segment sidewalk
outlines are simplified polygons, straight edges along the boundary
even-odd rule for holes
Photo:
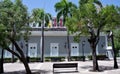
[[[70,62],[74,62],[78,63],[78,73],[77,71],[76,73],[74,68],[61,68],[55,69],[56,73],[51,72],[53,71],[53,66],[52,68],[53,63],[57,63],[55,62],[50,62],[38,63],[40,62],[36,63],[29,63],[30,69],[37,74],[120,74],[120,60],[118,60],[119,69],[113,69],[113,59],[111,62],[111,60],[109,61],[99,61],[98,63],[101,70],[104,70],[100,72],[93,72],[89,71],[92,69],[92,61],[84,61],[86,62],[78,61],[72,61]],[[5,63],[4,66],[5,73],[3,74],[24,74],[25,69],[24,68],[23,64],[21,63]]]

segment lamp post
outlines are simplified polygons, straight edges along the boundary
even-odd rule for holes
[[[114,45],[114,36],[112,31],[106,31],[108,32],[108,36],[107,34],[108,38],[111,38],[112,46],[113,53],[114,61],[114,68],[118,68],[118,66],[116,56],[116,51]]]
[[[83,61],[85,61],[84,50],[85,41],[82,41],[82,53]]]

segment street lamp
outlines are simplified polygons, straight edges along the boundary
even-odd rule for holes
[[[113,32],[109,30],[108,32],[107,30],[108,36],[107,34],[108,38],[110,38],[111,39],[112,47],[114,60],[114,68],[118,68],[118,66],[116,56],[116,51],[114,45],[114,37]]]
[[[82,55],[83,59],[81,60],[85,61],[84,50],[85,41],[82,41]]]

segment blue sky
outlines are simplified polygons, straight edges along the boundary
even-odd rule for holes
[[[45,12],[52,14],[52,16],[56,16],[55,8],[54,7],[55,3],[61,1],[59,0],[21,0],[23,1],[23,5],[24,3],[28,8],[28,10],[31,14],[32,9],[37,8],[42,8],[46,11]],[[103,4],[104,6],[107,5],[113,4],[119,6],[120,6],[120,0],[100,0]],[[78,4],[78,1],[80,0],[68,0],[71,1],[76,4]]]

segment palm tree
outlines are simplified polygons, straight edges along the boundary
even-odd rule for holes
[[[42,30],[41,41],[41,47],[42,53],[41,58],[41,62],[44,62],[44,28],[45,24],[48,24],[50,19],[51,19],[51,15],[49,13],[45,13],[43,9],[36,8],[38,9],[33,9],[32,13],[32,17],[30,18],[34,21],[32,22],[39,23],[39,26],[42,26],[41,32]]]
[[[63,20],[64,26],[67,18],[68,17],[72,17],[71,11],[73,10],[71,9],[77,8],[76,5],[71,2],[69,2],[66,0],[61,0],[61,1],[55,4],[55,8],[57,13],[58,11],[57,16],[57,21],[61,18],[59,17],[63,17]],[[67,42],[68,56],[68,61],[70,61],[70,55],[71,51],[70,50],[69,37],[69,31],[68,33],[69,28],[67,28]]]

